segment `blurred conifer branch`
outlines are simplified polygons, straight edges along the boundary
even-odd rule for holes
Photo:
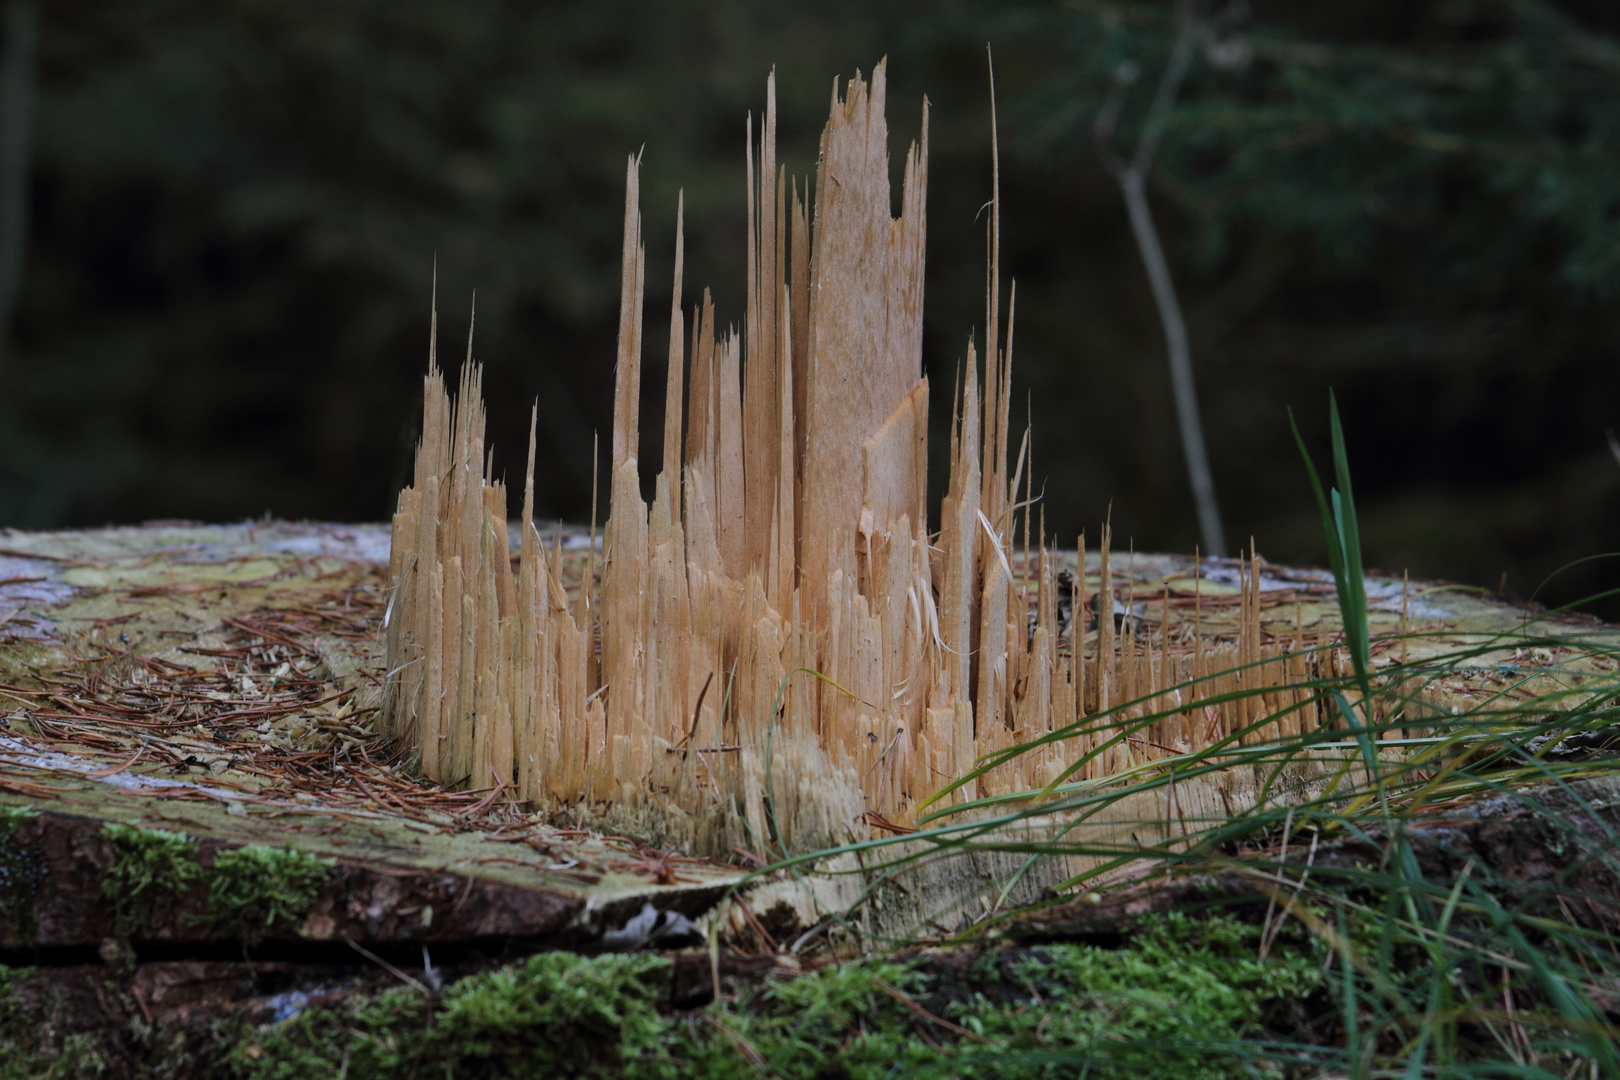
[[[1263,24],[1210,26],[1196,46],[1205,63],[1184,54],[1181,7],[1075,0],[1064,17],[1081,20],[1079,56],[1026,102],[1027,128],[1038,144],[1052,146],[1084,136],[1083,117],[1099,119],[1157,149],[1145,174],[1195,222],[1199,257],[1211,263],[1224,252],[1234,229],[1246,220],[1300,231],[1340,260],[1364,261],[1379,223],[1423,217],[1437,237],[1429,253],[1451,274],[1470,279],[1495,275],[1549,243],[1557,245],[1562,280],[1578,293],[1610,294],[1620,276],[1620,45],[1542,0],[1467,5],[1488,32],[1430,45],[1307,42],[1286,28]],[[1116,99],[1120,65],[1164,56],[1165,74],[1184,64],[1173,100],[1144,108]]]

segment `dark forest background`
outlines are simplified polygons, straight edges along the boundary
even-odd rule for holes
[[[53,0],[39,6],[26,251],[0,373],[0,524],[38,529],[163,518],[383,520],[406,473],[426,358],[430,282],[437,259],[442,358],[460,361],[473,294],[498,464],[520,470],[531,400],[541,404],[540,514],[581,521],[589,513],[592,432],[609,426],[625,154],[642,148],[648,262],[647,381],[661,386],[676,193],[686,191],[688,290],[713,285],[722,318],[739,319],[743,292],[745,118],[777,68],[782,161],[810,175],[833,81],[889,56],[891,159],[897,172],[926,94],[932,105],[925,358],[940,402],[982,312],[990,119],[984,45],[994,43],[1001,137],[1005,277],[1018,280],[1015,395],[1028,400],[1047,527],[1070,543],[1111,509],[1117,534],[1143,549],[1191,550],[1198,534],[1172,406],[1162,333],[1117,186],[1100,164],[1090,125],[1124,62],[1141,73],[1123,99],[1119,139],[1127,146],[1178,28],[1171,4],[1031,3],[521,3],[516,0]],[[1262,1],[1206,9],[1213,32],[1194,58],[1150,178],[1149,195],[1185,308],[1216,485],[1231,547],[1252,535],[1269,559],[1321,563],[1321,539],[1284,408],[1322,452],[1329,386],[1344,412],[1370,564],[1527,594],[1563,563],[1620,547],[1620,468],[1604,432],[1620,424],[1620,9],[1599,0]],[[1607,587],[1615,564],[1596,560],[1559,576],[1543,596],[1567,602]],[[658,445],[659,395],[648,393],[644,441]]]

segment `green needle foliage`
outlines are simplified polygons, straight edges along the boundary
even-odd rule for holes
[[[999,51],[1013,30],[1040,34],[1065,60],[1009,101],[1003,141],[1040,154],[1075,189],[1106,190],[1093,133],[1111,98],[1123,101],[1115,144],[1134,146],[1180,31],[1180,11],[1202,12],[1205,35],[1168,117],[1149,183],[1151,201],[1184,304],[1225,515],[1282,562],[1301,562],[1315,544],[1309,524],[1274,501],[1295,479],[1267,424],[1254,422],[1332,381],[1356,429],[1379,434],[1360,449],[1363,543],[1371,559],[1425,576],[1508,586],[1523,593],[1552,568],[1609,545],[1616,526],[1587,529],[1578,520],[1614,519],[1613,462],[1601,458],[1603,429],[1613,424],[1614,384],[1607,373],[1579,374],[1559,355],[1566,346],[1611,352],[1609,303],[1620,280],[1620,29],[1616,5],[1572,0],[1254,4],[1213,0],[1068,0],[1023,8],[994,39]],[[1587,565],[1558,579],[1558,603],[1601,591],[1598,568]],[[1043,420],[1040,388],[1056,377],[1035,367],[1035,431],[1062,430],[1056,404]],[[1156,473],[1112,485],[1146,502],[1172,466],[1168,459]],[[1104,363],[1086,364],[1067,392],[1088,392],[1114,375]],[[1108,328],[1128,309],[1145,336],[1155,327],[1140,302],[1091,317]],[[1578,470],[1590,490],[1551,512],[1550,499]],[[1192,541],[1152,539],[1133,517],[1138,543],[1189,548]],[[1172,414],[1158,387],[1154,419],[1163,429]],[[1054,524],[1067,495],[1060,485],[1046,505]],[[1448,429],[1456,421],[1483,437],[1475,444]],[[1115,267],[1134,266],[1134,251],[1114,249]],[[1571,387],[1603,385],[1590,403]],[[1614,621],[1613,601],[1587,606]],[[1566,473],[1542,465],[1565,453]],[[1573,345],[1589,325],[1593,346]]]
[[[1157,178],[1162,190],[1194,218],[1205,258],[1218,259],[1245,222],[1280,226],[1314,238],[1329,256],[1351,262],[1375,257],[1380,227],[1422,220],[1431,266],[1476,287],[1488,287],[1511,272],[1516,260],[1542,260],[1550,245],[1562,284],[1580,294],[1608,294],[1620,280],[1620,222],[1611,209],[1620,193],[1620,96],[1620,51],[1613,39],[1582,26],[1564,6],[1537,0],[1465,4],[1436,23],[1468,24],[1473,32],[1444,46],[1310,40],[1282,23],[1239,19],[1237,5],[1199,4],[1207,26],[1204,46],[1170,121]],[[1178,5],[1074,0],[1063,12],[1078,60],[1026,102],[1029,134],[1045,143],[1089,140],[1086,124],[1123,62],[1143,68],[1142,84],[1151,87],[1178,31]],[[1145,94],[1122,118],[1123,132],[1145,119]]]

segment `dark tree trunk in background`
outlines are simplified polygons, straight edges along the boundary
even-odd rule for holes
[[[1125,93],[1136,79],[1138,68],[1132,60],[1123,61],[1116,70],[1110,94],[1099,111],[1092,132],[1107,167],[1120,185],[1134,238],[1148,277],[1165,338],[1178,426],[1196,511],[1203,554],[1223,558],[1227,551],[1198,401],[1188,334],[1182,308],[1146,195],[1146,183],[1173,106],[1197,48],[1210,36],[1209,28],[1195,0],[1184,0],[1177,8],[1181,28],[1159,83],[1136,147],[1127,161],[1110,145]]]

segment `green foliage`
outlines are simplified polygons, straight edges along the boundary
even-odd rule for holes
[[[35,924],[34,897],[48,872],[43,854],[36,846],[20,844],[15,837],[17,827],[24,820],[37,815],[24,807],[0,807],[0,930],[4,930],[5,940],[15,943],[30,938]]]
[[[662,1016],[656,1005],[669,965],[662,957],[541,955],[518,967],[463,979],[436,1004],[405,988],[309,1011],[279,1025],[239,1032],[225,1056],[234,1075],[255,1080],[286,1080],[329,1075],[346,1061],[349,1075],[616,1076],[677,1080],[773,1075],[783,1078],[925,1076],[1056,1077],[1084,1066],[1093,1077],[1245,1077],[1276,1072],[1242,1042],[1281,1000],[1312,992],[1322,981],[1319,955],[1293,946],[1263,963],[1255,959],[1258,930],[1223,918],[1207,922],[1173,916],[1151,921],[1125,949],[1057,945],[1003,965],[993,953],[951,985],[913,961],[877,958],[833,965],[800,977],[784,976],[738,1002],[682,1017]]]
[[[1426,257],[1478,286],[1509,275],[1514,259],[1537,258],[1551,245],[1566,286],[1609,291],[1620,281],[1620,222],[1611,209],[1620,193],[1620,45],[1547,0],[1523,0],[1509,5],[1476,5],[1471,17],[1436,18],[1425,42],[1309,40],[1287,22],[1249,23],[1210,19],[1197,66],[1174,114],[1164,151],[1160,189],[1195,216],[1207,257],[1219,257],[1238,226],[1257,221],[1301,232],[1338,257],[1365,260],[1376,256],[1381,227],[1420,220],[1431,233]],[[1146,69],[1148,88],[1180,29],[1173,5],[1080,1],[1075,32],[1083,59],[1039,96],[1043,137],[1084,139],[1082,104],[1100,101],[1118,65],[1128,61]],[[1139,91],[1125,122],[1141,122],[1148,93]]]
[[[1272,422],[1287,400],[1316,399],[1331,381],[1354,428],[1370,436],[1357,450],[1367,565],[1494,587],[1502,580],[1523,595],[1556,568],[1610,544],[1620,517],[1612,462],[1599,457],[1620,384],[1620,369],[1589,367],[1577,357],[1612,350],[1609,303],[1620,282],[1620,7],[1574,0],[1248,4],[1213,0],[1187,5],[1151,0],[1071,0],[1025,8],[1021,34],[1041,33],[1064,60],[1031,73],[1028,92],[1008,95],[1003,141],[1044,158],[1076,188],[1108,189],[1091,132],[1120,70],[1134,71],[1116,145],[1134,146],[1179,31],[1177,12],[1190,7],[1214,15],[1173,108],[1151,178],[1151,197],[1184,302],[1223,511],[1238,535],[1256,535],[1267,556],[1285,564],[1320,557],[1305,505],[1278,506],[1277,492],[1299,489]],[[1150,439],[1122,431],[1142,472],[1108,488],[1125,492],[1137,545],[1192,547],[1188,524],[1173,538],[1144,540],[1143,504],[1166,498],[1189,520],[1188,499],[1162,485],[1174,462],[1149,467]],[[1060,380],[1038,360],[1024,370],[1034,387],[1036,434],[1062,429],[1062,406],[1117,375],[1107,362],[1086,365],[1042,417],[1043,388]],[[1065,491],[1098,467],[1122,468],[1094,449],[1082,469],[1047,459],[1054,476],[1081,475],[1047,493],[1047,518],[1072,522]],[[1089,313],[1085,333],[1107,333],[1134,317],[1144,338],[1157,329],[1139,301]],[[1554,605],[1600,594],[1610,584],[1599,569],[1584,565],[1555,583]],[[1113,273],[1142,289],[1135,252],[1114,250]],[[1116,355],[1160,356],[1159,343],[1141,339]],[[1583,605],[1614,621],[1620,608],[1610,601]],[[1325,416],[1311,415],[1307,435],[1325,437]],[[1569,387],[1601,384],[1596,403]],[[1043,288],[1021,273],[1020,291]]]
[[[238,933],[250,941],[279,923],[295,924],[301,920],[328,876],[333,860],[318,858],[306,852],[291,848],[276,849],[257,845],[219,852],[209,874],[210,910],[216,926],[223,931]]]
[[[156,913],[170,904],[203,876],[195,840],[183,834],[110,823],[104,827],[104,834],[114,852],[114,861],[102,881],[102,892],[114,905],[116,935],[126,939],[148,930]]]

